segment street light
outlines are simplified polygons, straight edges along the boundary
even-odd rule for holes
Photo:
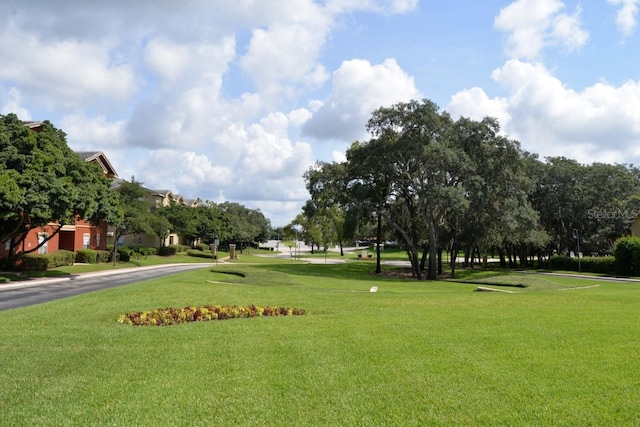
[[[213,238],[212,253],[212,257],[215,262],[215,263],[217,267],[217,250],[219,243],[219,237],[217,232],[215,228],[213,230]]]
[[[116,265],[117,256],[118,238],[118,230],[121,230],[121,235],[123,234],[126,229],[126,227],[123,222],[119,227],[115,227],[114,230],[114,243],[113,264],[114,268]]]
[[[577,241],[578,261],[579,272],[581,272],[581,259],[580,240],[579,233],[577,229],[575,227],[573,230],[573,238]]]

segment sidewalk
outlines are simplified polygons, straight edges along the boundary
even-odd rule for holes
[[[174,266],[189,265],[201,265],[202,267],[211,266],[211,263],[178,263],[174,264],[162,264],[150,266],[134,267],[122,268],[116,269],[82,273],[56,277],[32,278],[28,278],[24,280],[20,280],[0,283],[0,292],[13,289],[17,289],[37,286],[45,284],[53,284],[85,278],[90,278],[119,275],[148,270],[167,268]]]

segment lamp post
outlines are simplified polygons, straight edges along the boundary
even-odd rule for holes
[[[212,255],[213,260],[217,267],[217,250],[219,243],[219,237],[216,229],[214,227],[213,232],[213,236]]]
[[[579,272],[581,272],[581,259],[580,240],[579,233],[577,229],[575,227],[573,230],[573,238],[577,241],[578,261]]]
[[[123,222],[119,227],[115,227],[114,230],[114,243],[113,264],[114,268],[116,265],[117,256],[118,238],[118,230],[122,230],[120,236],[126,229],[126,227]]]

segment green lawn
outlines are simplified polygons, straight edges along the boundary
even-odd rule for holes
[[[545,276],[513,294],[472,292],[478,284],[384,279],[371,274],[372,264],[308,265],[286,261],[262,265],[228,264],[40,305],[0,312],[0,425],[116,425],[120,426],[191,425],[261,426],[266,425],[370,426],[481,425],[638,425],[640,421],[640,321],[640,285]],[[306,308],[307,316],[224,320],[164,327],[131,327],[115,323],[120,313],[195,304],[282,305]],[[482,277],[473,273],[463,279],[521,281],[527,278],[499,274]],[[246,278],[224,273],[243,272]],[[370,286],[378,286],[378,293],[369,292]]]

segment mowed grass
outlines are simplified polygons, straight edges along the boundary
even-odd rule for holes
[[[280,264],[219,266],[30,307],[0,312],[0,425],[235,425],[408,426],[441,425],[639,425],[640,415],[640,288],[636,285],[545,277],[554,286],[513,294],[473,292],[477,284],[384,279],[370,274],[371,264],[301,265],[286,261]],[[282,305],[306,308],[306,316],[224,320],[163,327],[133,327],[116,324],[117,315],[130,311],[199,304]],[[378,293],[369,292],[370,286],[378,286]],[[228,273],[244,272],[245,278]]]

